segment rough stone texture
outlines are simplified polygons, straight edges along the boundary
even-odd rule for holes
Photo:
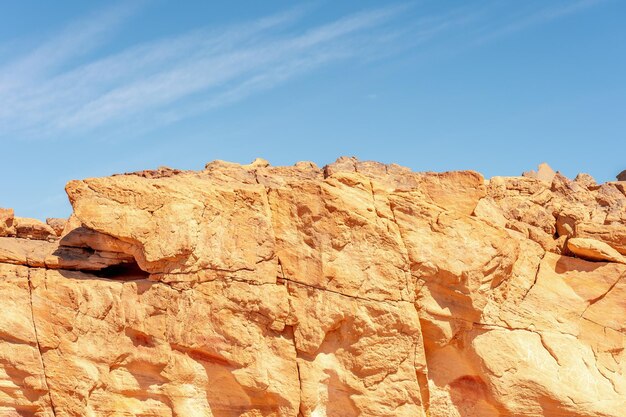
[[[538,179],[545,182],[550,183],[552,182],[556,174],[556,173],[548,164],[544,162],[539,165],[537,171],[532,171],[524,172],[522,176],[531,178]],[[587,175],[586,173],[581,175]]]
[[[598,240],[585,238],[572,238],[568,240],[567,245],[570,251],[574,254],[584,259],[595,261],[605,261],[626,263],[625,258],[620,255],[620,253],[607,244]]]
[[[291,167],[273,167],[261,159],[243,166],[216,160],[199,173],[168,168],[71,182],[65,188],[75,211],[67,221],[32,222],[15,218],[11,210],[0,210],[0,296],[4,304],[0,324],[0,416],[316,417],[369,416],[467,417],[524,416],[623,417],[626,406],[626,265],[621,263],[626,245],[626,194],[618,181],[599,185],[586,174],[572,181],[544,167],[533,177],[495,177],[487,182],[476,172],[416,173],[406,168],[343,157],[322,169],[307,161]]]
[[[16,217],[14,219],[15,234],[18,238],[22,238],[38,240],[51,240],[57,237],[55,230],[51,226],[36,219]]]
[[[134,258],[130,255],[119,252],[111,252],[95,250],[87,248],[60,246],[56,242],[0,237],[0,260],[5,263],[35,267],[42,267],[54,269],[68,269],[100,271],[108,267],[134,263]]]
[[[46,224],[52,228],[57,236],[60,236],[63,232],[66,226],[67,220],[68,219],[54,218],[47,218],[46,220]]]
[[[13,209],[0,208],[0,237],[15,236],[14,213]]]
[[[576,236],[592,238],[606,243],[622,254],[626,256],[626,228],[621,223],[609,224],[601,224],[585,222],[581,222],[575,225]]]

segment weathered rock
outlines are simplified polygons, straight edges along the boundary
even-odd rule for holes
[[[506,228],[517,231],[527,238],[537,243],[546,251],[557,253],[561,253],[558,247],[559,246],[556,240],[550,235],[538,227],[519,221],[514,220],[506,222]]]
[[[50,226],[54,231],[57,236],[61,236],[65,228],[67,223],[67,219],[55,218],[47,218],[46,220],[46,224]]]
[[[559,213],[556,220],[556,230],[559,236],[574,236],[577,225],[589,220],[589,212],[584,207],[578,206],[569,207],[563,208]]]
[[[581,258],[596,261],[606,261],[626,263],[626,261],[622,255],[606,243],[594,239],[586,238],[570,238],[567,244],[570,251]]]
[[[505,227],[508,222],[508,220],[505,216],[503,211],[491,197],[486,197],[479,200],[474,210],[473,215],[479,218],[492,225],[501,227]]]
[[[427,400],[426,367],[419,318],[413,303],[401,301],[383,303],[351,297],[287,281],[294,314],[297,318],[294,335],[301,388],[301,402],[300,411],[306,416],[372,415],[423,416]]]
[[[575,228],[577,237],[586,237],[598,240],[607,244],[620,253],[626,256],[626,227],[622,224],[603,224],[603,225],[587,222],[581,222],[576,224]]]
[[[621,172],[616,176],[616,179],[619,181],[626,181],[626,170],[625,170]]]
[[[522,176],[537,179],[543,181],[547,183],[551,183],[556,173],[548,164],[544,162],[539,165],[537,171],[532,171],[524,172]]]
[[[33,310],[53,405],[58,415],[78,416],[93,415],[209,416],[214,415],[297,415],[300,395],[294,342],[282,332],[289,313],[287,294],[284,286],[256,286],[234,281],[223,281],[199,284],[193,291],[178,291],[164,284],[147,281],[94,280],[86,274],[36,269],[31,272]]]
[[[617,415],[623,406],[625,389],[621,356],[614,359],[612,352],[621,351],[620,347],[625,341],[621,328],[623,309],[615,300],[623,291],[621,281],[626,271],[626,267],[620,264],[592,262],[546,253],[529,288],[520,288],[518,295],[488,306],[498,313],[484,317],[485,323],[495,324],[509,333],[516,332],[518,337],[500,341],[502,349],[493,349],[499,341],[486,337],[482,350],[486,371],[492,383],[499,387],[498,392],[506,393],[503,402],[511,415],[523,415],[527,413],[542,415]],[[517,357],[516,362],[510,362],[510,370],[501,374],[509,358]],[[533,399],[530,404],[520,398]],[[590,396],[597,400],[588,401]]]
[[[482,175],[472,171],[453,171],[441,173],[415,173],[406,168],[394,164],[388,165],[370,161],[361,162],[354,158],[341,157],[334,163],[326,166],[323,171],[326,178],[343,173],[359,173],[367,180],[376,182],[380,188],[388,192],[393,191],[411,191],[421,193],[424,200],[448,209],[457,211],[469,215],[473,212],[479,200],[486,195],[486,189]]]
[[[34,267],[44,267],[54,269],[60,269],[100,271],[109,267],[127,264],[134,264],[134,258],[124,253],[118,252],[98,251],[82,248],[60,246],[55,242],[14,238],[0,238],[0,263],[4,263]]]
[[[2,302],[2,316],[0,320],[0,416],[23,416],[54,417],[53,411],[50,400],[50,391],[46,379],[45,371],[37,338],[37,332],[33,319],[32,300],[29,276],[30,269],[23,266],[0,264],[0,298]]]
[[[0,208],[0,237],[15,236],[14,217],[14,213],[13,209]]]
[[[0,326],[0,415],[45,417],[104,416],[326,417],[375,416],[461,417],[520,416],[622,417],[626,404],[626,267],[623,263],[626,197],[618,183],[594,184],[585,174],[572,181],[541,167],[535,177],[495,177],[487,181],[475,172],[417,173],[399,166],[344,158],[321,169],[306,161],[291,167],[273,167],[261,158],[246,166],[215,160],[199,173],[168,168],[71,182],[66,187],[74,212],[67,221],[27,222],[0,237],[0,296],[4,306]],[[0,210],[0,231],[13,227],[13,212]]]
[[[15,217],[14,220],[16,235],[19,238],[42,240],[55,239],[57,235],[54,229],[50,226],[36,219],[19,217]]]
[[[606,183],[609,184],[613,186],[619,190],[622,194],[626,196],[626,181],[619,181],[617,182],[610,182]]]
[[[507,219],[503,226],[519,232],[528,238],[540,244],[545,250],[556,253],[566,253],[570,251],[564,243],[568,237],[590,237],[607,243],[620,252],[624,252],[624,226],[626,222],[626,194],[618,181],[598,185],[588,174],[579,174],[573,182],[559,173],[553,176],[551,184],[538,180],[535,175],[509,178],[495,177],[490,180],[487,189],[488,196],[480,200],[474,214],[478,217],[493,217],[499,212]],[[494,223],[492,219],[490,223],[502,225],[502,219]],[[484,213],[485,208],[489,208],[489,214]]]
[[[588,189],[596,188],[597,184],[595,180],[591,175],[584,173],[579,173],[574,180],[574,182],[575,182],[582,185]]]

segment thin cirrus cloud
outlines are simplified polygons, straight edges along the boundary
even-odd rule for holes
[[[420,16],[415,5],[398,5],[356,13],[303,29],[298,23],[307,12],[302,8],[220,29],[202,28],[158,40],[137,44],[104,56],[96,54],[100,47],[107,44],[139,8],[138,3],[124,3],[79,23],[71,23],[50,40],[0,66],[0,99],[5,105],[0,108],[0,137],[70,137],[99,129],[125,129],[135,132],[145,131],[235,103],[261,91],[276,87],[293,78],[330,64],[351,59],[370,60],[414,50],[421,45],[443,41],[449,36],[459,35],[468,46],[484,42],[591,7],[602,0],[581,0],[556,7],[539,4],[530,12],[526,11],[493,26],[496,4],[478,9],[465,8],[436,15]],[[406,19],[407,12],[417,15],[415,19]]]
[[[550,3],[546,2],[545,7],[535,8],[530,8],[530,10],[522,11],[517,13],[513,10],[512,16],[504,16],[504,19],[495,20],[496,24],[487,25],[479,31],[474,39],[474,44],[482,44],[523,30],[529,27],[547,22],[573,14],[577,13],[605,2],[607,0],[579,0],[573,1]]]
[[[27,53],[6,64],[0,68],[0,94],[9,91],[24,87],[27,84],[62,66],[68,61],[87,53],[106,42],[120,27],[123,22],[133,15],[139,4],[130,2],[115,6],[80,21],[71,23],[58,33],[52,39],[37,46]]]

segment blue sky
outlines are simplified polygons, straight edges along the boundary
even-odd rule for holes
[[[40,218],[69,215],[70,209],[63,188],[68,180],[164,166],[198,170],[215,158],[245,163],[262,156],[275,165],[289,165],[304,159],[323,165],[342,155],[402,164],[420,171],[474,169],[486,175],[518,175],[544,161],[570,177],[585,171],[601,181],[610,180],[626,166],[626,2],[615,0],[527,1],[438,1],[388,2],[366,1],[313,1],[299,4],[285,1],[172,2],[164,1],[23,1],[4,4],[0,19],[0,142],[4,154],[0,166],[0,207],[14,207],[17,215]]]

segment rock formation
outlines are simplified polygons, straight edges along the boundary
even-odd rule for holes
[[[263,159],[246,166],[217,161],[198,172],[162,169],[71,182],[65,187],[74,210],[69,220],[49,219],[46,223],[15,217],[12,210],[0,209],[0,297],[3,307],[0,322],[0,416],[74,417],[83,416],[235,417],[411,416],[450,417],[532,416],[623,417],[626,409],[626,182],[598,184],[585,174],[572,181],[544,167],[537,176],[484,178],[476,172],[417,173],[399,166],[342,158],[323,169],[307,162],[290,167],[272,167]]]

